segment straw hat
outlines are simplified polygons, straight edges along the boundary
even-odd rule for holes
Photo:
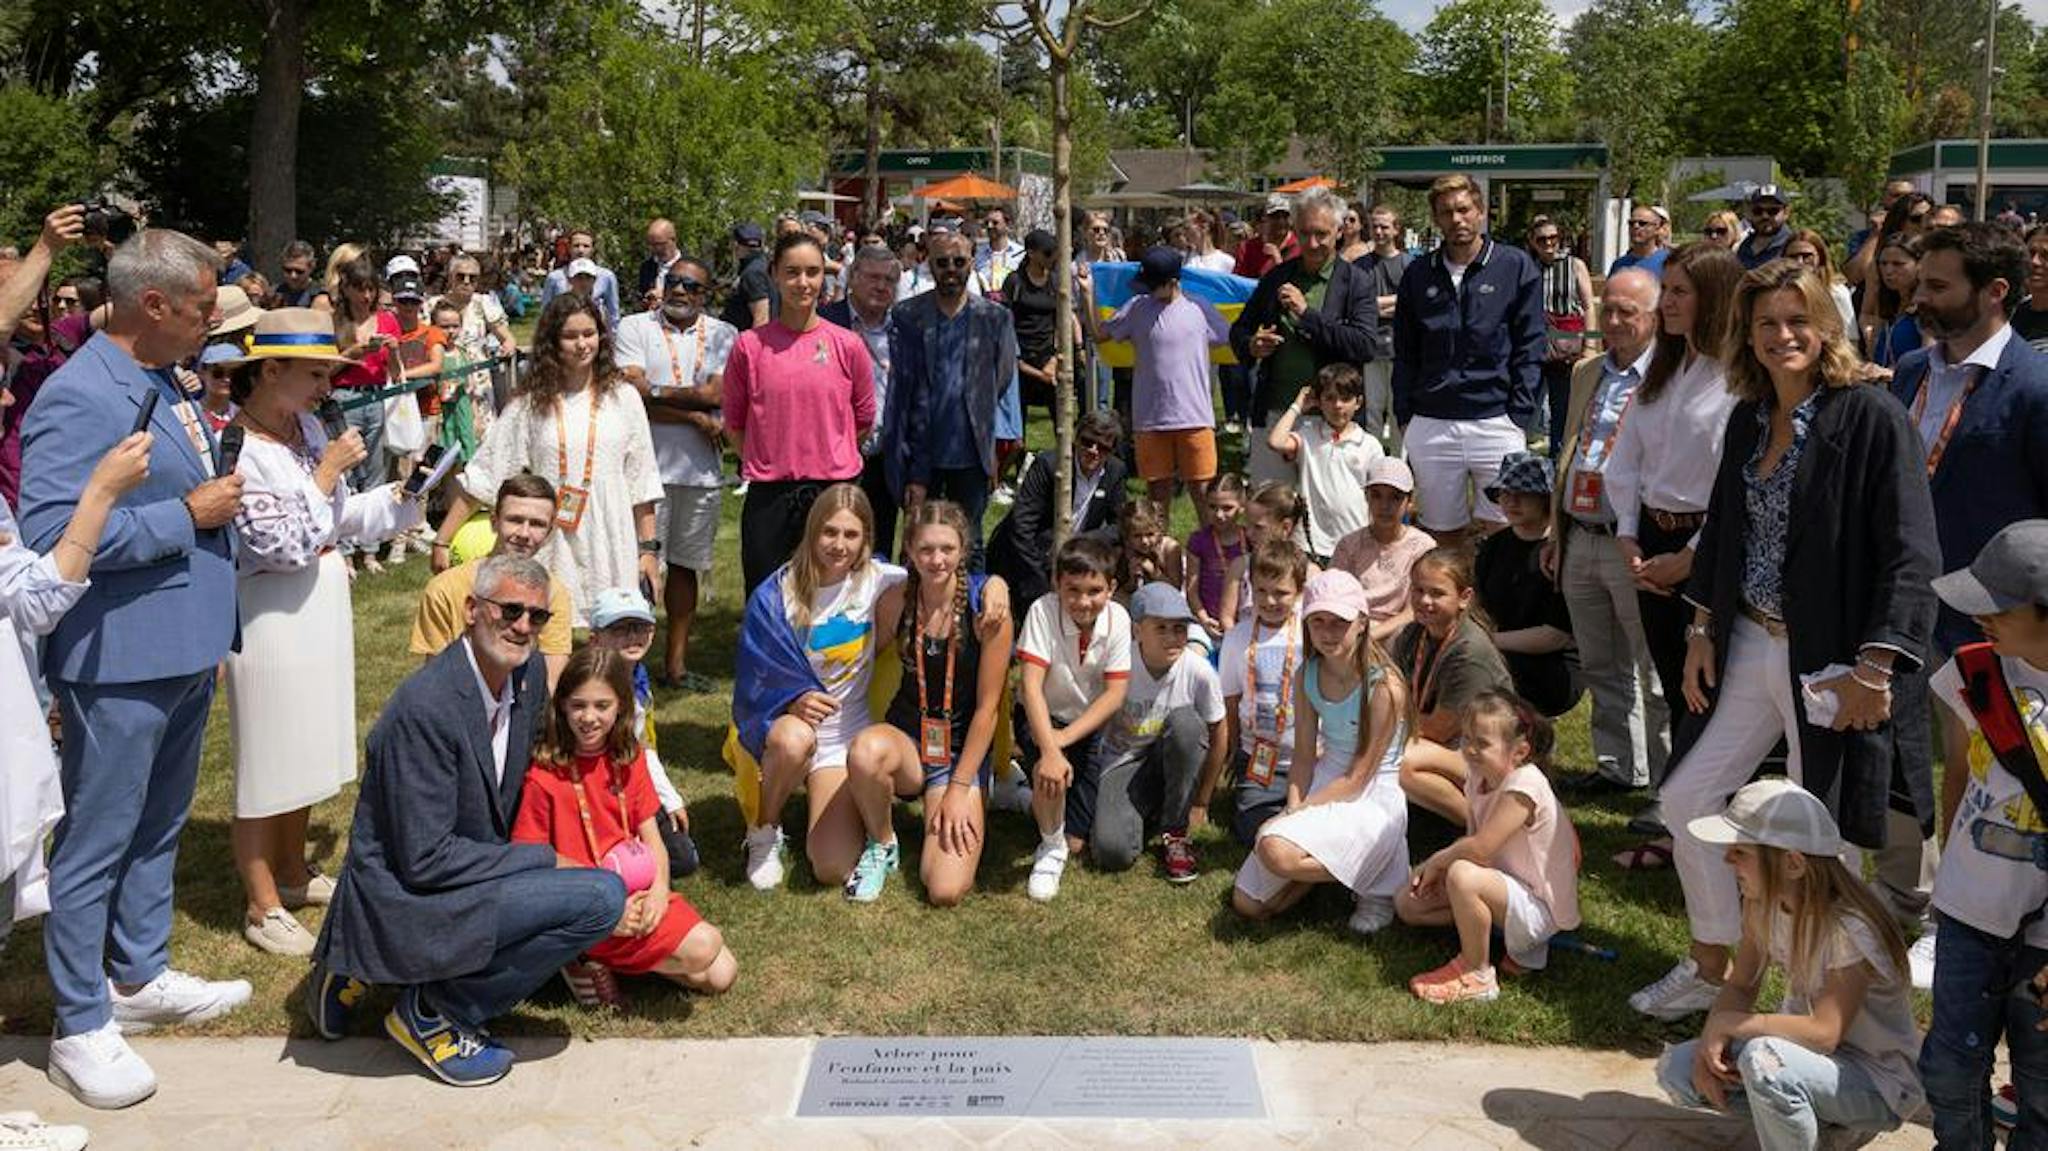
[[[241,287],[230,285],[218,289],[216,306],[222,318],[209,329],[209,336],[215,337],[243,331],[249,328],[265,315],[265,310],[255,305]]]
[[[308,308],[284,308],[265,311],[256,319],[248,349],[241,361],[245,363],[270,359],[314,360],[340,364],[350,362],[338,351],[331,315]]]

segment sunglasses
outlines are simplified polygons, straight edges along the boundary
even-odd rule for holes
[[[692,278],[681,278],[668,281],[668,285],[670,289],[680,288],[686,292],[693,294],[699,293],[707,289],[705,284]]]
[[[523,618],[530,618],[534,628],[545,628],[554,616],[550,609],[532,607],[517,603],[508,603],[479,597],[481,602],[491,605],[507,624],[515,624]]]
[[[966,257],[935,257],[930,262],[934,268],[965,268],[971,264],[971,260]]]
[[[1112,450],[1113,445],[1106,441],[1089,438],[1082,438],[1077,441],[1077,450],[1098,453],[1107,453]]]
[[[1711,237],[1723,237],[1729,234],[1729,229],[1724,226],[1711,226],[1702,229],[1702,234]]]
[[[1655,227],[1659,221],[1653,219],[1647,220],[1637,220],[1633,219],[1628,222],[1628,226],[1632,228],[1646,228]]]
[[[1106,234],[1109,230],[1109,228],[1102,226],[1093,226],[1088,230],[1092,233],[1099,233]]]
[[[475,282],[479,277],[477,273],[451,272],[451,279],[456,282]]]
[[[1769,217],[1778,215],[1786,211],[1783,205],[1760,204],[1751,206],[1750,211],[1752,215]]]

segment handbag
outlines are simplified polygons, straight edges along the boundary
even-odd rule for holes
[[[385,399],[385,420],[382,441],[385,452],[397,456],[406,456],[423,451],[427,443],[426,427],[414,394],[406,393]]]
[[[1583,355],[1585,348],[1586,319],[1584,315],[1546,313],[1546,333],[1548,348],[1547,358],[1552,361],[1575,361]]]

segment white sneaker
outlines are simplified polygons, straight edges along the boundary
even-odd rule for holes
[[[1012,485],[1005,483],[1000,485],[991,496],[991,503],[998,506],[1009,506],[1015,501],[1015,490]]]
[[[159,1025],[200,1024],[222,1016],[246,1004],[251,997],[251,985],[244,980],[210,981],[171,969],[167,969],[132,995],[124,995],[110,981],[109,986],[113,1020],[125,1033],[137,1034]]]
[[[783,883],[786,871],[784,858],[786,853],[783,831],[778,824],[750,829],[745,836],[745,871],[749,882],[756,890],[769,891],[779,888]]]
[[[1361,936],[1370,935],[1390,925],[1395,917],[1394,901],[1388,897],[1360,895],[1356,897],[1354,912],[1347,924],[1350,931]]]
[[[118,1022],[111,1022],[94,1031],[51,1040],[46,1076],[85,1105],[99,1109],[118,1109],[138,1103],[154,1094],[157,1086],[156,1077],[146,1062],[129,1047]]]
[[[1013,761],[1006,771],[992,782],[990,805],[995,811],[1030,812],[1033,792],[1028,780],[1021,768]]]
[[[1642,1014],[1665,1021],[1673,1021],[1710,1009],[1718,997],[1721,988],[1700,978],[1696,962],[1690,956],[1673,967],[1664,977],[1630,996],[1630,1006]]]
[[[1065,843],[1050,843],[1042,839],[1034,852],[1032,868],[1027,883],[1027,894],[1033,901],[1048,902],[1057,896],[1061,879],[1068,857],[1068,852]]]
[[[84,1127],[43,1123],[34,1112],[0,1112],[0,1151],[82,1151],[89,1144],[89,1133]]]
[[[256,924],[245,923],[243,934],[246,940],[258,949],[274,955],[297,957],[310,956],[314,949],[314,938],[294,915],[282,908],[273,908]]]
[[[307,906],[325,906],[331,904],[336,888],[336,880],[324,874],[314,873],[309,876],[308,884],[300,887],[281,886],[277,888],[281,902],[286,909],[295,910]]]
[[[1908,949],[1908,960],[1911,985],[1916,990],[1931,990],[1934,986],[1936,947],[1936,926],[1930,923],[1927,929]]]

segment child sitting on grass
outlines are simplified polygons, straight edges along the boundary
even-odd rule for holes
[[[702,919],[689,902],[668,889],[666,851],[654,820],[660,808],[646,770],[644,752],[633,727],[631,665],[620,653],[593,643],[572,654],[556,686],[511,834],[512,841],[552,845],[562,866],[601,867],[619,874],[627,886],[626,914],[613,935],[563,971],[563,977],[580,1005],[618,1007],[624,1003],[614,974],[656,973],[691,989],[714,995],[729,989],[737,976],[737,963],[716,927]]]
[[[1722,987],[1700,1037],[1667,1050],[1658,1067],[1659,1084],[1679,1104],[1747,1114],[1763,1149],[1852,1146],[1897,1127],[1923,1103],[1915,1062],[1919,1041],[1910,996],[1905,945],[1893,918],[1870,890],[1840,861],[1843,842],[1833,818],[1817,798],[1784,778],[1750,782],[1732,797],[1725,812],[1692,820],[1688,831],[1707,843],[1724,845],[1742,897],[1742,937],[1732,970]],[[1778,1012],[1756,1011],[1765,972],[1774,965],[1784,970],[1787,992]]]
[[[1120,551],[1116,575],[1118,600],[1127,604],[1132,594],[1146,582],[1166,582],[1178,587],[1186,581],[1183,548],[1170,534],[1166,507],[1141,497],[1126,505],[1119,522]]]
[[[1396,911],[1404,924],[1432,926],[1456,925],[1461,950],[1449,963],[1411,979],[1410,988],[1419,998],[1435,1004],[1496,999],[1499,987],[1490,955],[1491,931],[1498,925],[1503,932],[1510,973],[1546,967],[1549,939],[1559,931],[1576,929],[1580,921],[1577,892],[1577,839],[1542,770],[1552,746],[1552,728],[1526,703],[1504,692],[1485,692],[1465,707],[1460,751],[1466,763],[1465,793],[1469,812],[1468,833],[1416,867],[1409,888],[1396,897]]]
[[[1236,796],[1230,834],[1241,846],[1252,847],[1261,825],[1284,809],[1295,754],[1294,723],[1298,685],[1308,653],[1298,606],[1308,575],[1308,558],[1290,538],[1276,535],[1261,545],[1253,557],[1251,615],[1226,634],[1220,654],[1220,669],[1232,746],[1236,753]],[[1206,821],[1207,807],[1217,781],[1215,771],[1207,771],[1196,788],[1193,825]]]
[[[659,756],[652,714],[652,685],[642,662],[651,645],[656,625],[650,604],[635,590],[613,588],[600,592],[591,609],[591,644],[615,650],[628,661],[632,669],[633,729],[643,746],[647,773],[661,809],[656,821],[668,853],[671,879],[694,874],[699,865],[699,853],[688,831],[689,820],[684,801],[672,783]]]

